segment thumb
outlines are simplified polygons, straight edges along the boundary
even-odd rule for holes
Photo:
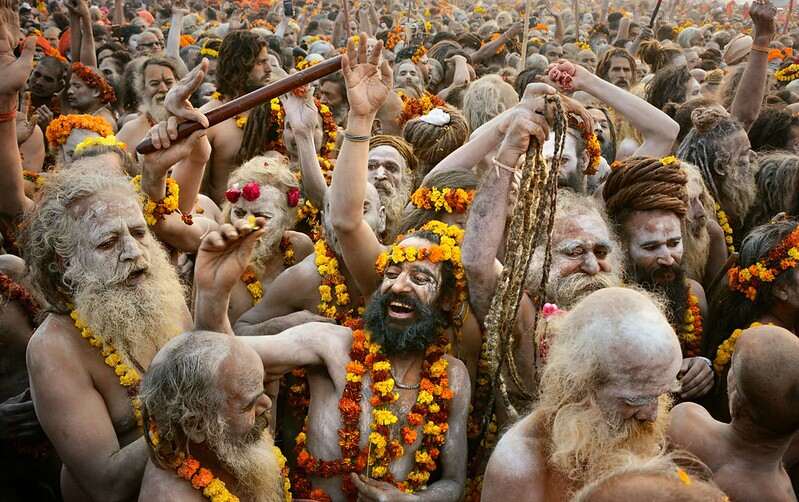
[[[19,65],[29,73],[33,65],[33,59],[35,54],[36,38],[34,37],[27,37],[24,42],[21,54],[15,65]]]

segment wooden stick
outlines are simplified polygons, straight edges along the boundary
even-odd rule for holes
[[[662,0],[658,0],[651,16],[649,24],[649,28],[653,28],[654,26],[655,21],[661,6]]]
[[[530,17],[530,13],[532,0],[527,0],[525,5],[524,18],[524,23],[523,37],[521,51],[521,58],[518,64],[517,71],[520,72],[524,70],[526,66],[527,48],[529,41]]]
[[[254,107],[286,93],[296,88],[314,81],[337,71],[341,68],[341,56],[337,56],[296,73],[232,100],[213,110],[209,111],[206,115],[210,127],[222,122]],[[197,122],[183,122],[178,127],[178,138],[182,139],[201,129],[202,125]],[[139,154],[148,154],[156,151],[148,137],[138,144],[136,149]]]
[[[785,20],[783,29],[783,33],[788,33],[789,27],[790,18],[791,18],[794,6],[794,0],[790,0],[789,5],[789,6]]]
[[[342,0],[343,2],[342,6],[344,13],[344,19],[346,31],[345,32],[347,36],[347,41],[352,37],[350,22],[349,4],[349,0]],[[346,41],[345,46],[346,48]]]

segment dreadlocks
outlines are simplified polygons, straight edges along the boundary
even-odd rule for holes
[[[217,90],[223,95],[229,97],[236,97],[248,91],[249,75],[254,66],[261,51],[267,45],[254,33],[240,30],[230,32],[224,39],[220,47],[216,78],[217,82]]]

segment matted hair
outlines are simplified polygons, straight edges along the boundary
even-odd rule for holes
[[[403,133],[405,140],[412,146],[415,153],[426,172],[417,172],[417,177],[421,180],[428,171],[461,146],[469,139],[470,130],[465,117],[461,112],[452,106],[447,105],[440,108],[450,116],[450,122],[441,126],[431,124],[418,117],[407,122],[404,126]]]
[[[248,31],[238,30],[229,33],[225,36],[219,50],[219,56],[216,76],[217,90],[223,95],[229,97],[236,97],[246,92],[250,73],[262,49],[266,47],[266,43],[256,34]]]
[[[494,74],[490,74],[482,77],[470,85],[463,97],[463,113],[470,130],[473,131],[482,125],[486,123],[506,110],[511,108],[519,103],[519,98],[514,88],[499,76]]]
[[[620,57],[627,59],[630,65],[633,77],[634,78],[636,74],[636,62],[634,57],[626,49],[615,47],[614,48],[608,49],[599,59],[596,70],[596,75],[604,80],[607,80],[608,73],[610,69],[612,59]]]

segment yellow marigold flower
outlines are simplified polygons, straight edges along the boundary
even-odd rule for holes
[[[300,432],[296,437],[295,439],[297,443],[304,443],[307,441],[307,437],[305,433],[306,432]]]
[[[678,159],[674,156],[668,156],[660,159],[660,163],[665,166],[678,162]]]
[[[423,428],[423,433],[429,435],[437,435],[441,434],[441,428],[432,421],[428,421]]]
[[[799,260],[799,250],[795,247],[793,247],[788,250],[788,255],[792,258],[796,260]]]
[[[425,390],[421,390],[418,395],[417,398],[417,402],[421,404],[427,404],[432,403],[434,399],[432,394]]]
[[[390,378],[381,382],[377,382],[373,384],[374,389],[382,396],[385,396],[392,392],[394,387],[395,382],[393,378]]]
[[[441,376],[445,374],[448,366],[447,359],[442,358],[437,361],[431,365],[430,370],[430,374],[435,377]]]
[[[385,437],[381,434],[376,432],[372,432],[369,436],[370,443],[374,445],[378,448],[385,448],[387,443]]]
[[[207,497],[213,497],[221,494],[226,490],[224,482],[215,477],[205,488],[202,493]]]
[[[381,361],[374,363],[373,368],[374,371],[390,371],[391,367],[390,362],[386,361]]]
[[[432,459],[429,454],[425,451],[421,450],[417,450],[415,453],[415,462],[424,464],[432,462]]]
[[[326,285],[320,285],[319,287],[319,291],[321,299],[324,302],[328,302],[332,301],[331,289],[330,286]]]
[[[391,411],[383,409],[374,409],[372,413],[375,421],[378,425],[382,425],[386,426],[391,425],[397,423],[398,419]]]
[[[140,379],[139,375],[134,369],[130,368],[125,374],[120,377],[120,381],[121,385],[126,386],[131,386],[139,383]]]
[[[116,353],[112,353],[105,358],[105,363],[110,366],[113,367],[117,366],[121,361],[121,357],[117,354]]]
[[[434,403],[429,406],[429,409],[431,413],[437,413],[440,411],[440,407],[438,404]]]
[[[405,261],[405,255],[403,249],[398,246],[393,246],[391,253],[391,261],[395,263],[401,263]]]
[[[371,473],[373,477],[379,479],[385,476],[387,470],[385,466],[377,466],[372,469]]]
[[[346,373],[346,381],[356,383],[361,382],[362,378],[362,376],[351,373]]]

